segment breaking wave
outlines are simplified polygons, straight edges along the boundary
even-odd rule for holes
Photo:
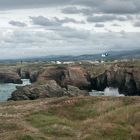
[[[125,96],[121,94],[120,94],[118,90],[118,88],[107,87],[104,91],[100,91],[92,90],[92,92],[90,92],[90,96]]]

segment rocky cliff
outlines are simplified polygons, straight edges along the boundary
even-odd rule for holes
[[[136,66],[132,63],[119,63],[115,64],[112,64],[108,67],[100,74],[95,77],[90,74],[88,70],[85,69],[87,68],[83,68],[80,66],[53,66],[43,67],[43,68],[39,70],[27,71],[22,71],[21,76],[27,76],[32,82],[31,86],[18,87],[17,90],[12,93],[12,97],[9,99],[16,100],[34,99],[41,98],[51,97],[72,96],[89,95],[88,92],[93,89],[96,90],[100,91],[104,91],[106,87],[110,87],[117,88],[119,89],[119,93],[127,96],[131,96],[140,95],[140,68]],[[95,67],[91,67],[93,72]]]
[[[75,66],[71,67],[49,67],[44,70],[40,72],[39,73],[37,79],[37,81],[41,81],[54,80],[62,87],[68,88],[67,87],[67,85],[71,85],[79,88],[80,89],[90,89],[90,76],[86,70],[81,67]]]
[[[22,84],[22,81],[19,75],[15,72],[0,72],[0,83],[9,83]]]
[[[22,87],[17,87],[17,90],[13,92],[11,98],[8,100],[32,100],[40,98],[43,98],[67,96],[73,97],[74,96],[78,96],[83,95],[81,96],[89,95],[89,93],[85,90],[89,90],[91,88],[90,81],[90,76],[86,70],[81,67],[61,67],[55,66],[57,67],[48,67],[39,71],[37,75],[34,75],[34,82],[30,85]]]
[[[131,96],[136,95],[140,95],[140,68],[138,67],[134,67],[133,64],[121,63],[119,64],[115,64],[111,66],[102,74],[96,77],[91,79],[92,87],[92,88],[96,90],[100,90],[102,91],[107,87],[111,87],[118,88],[120,93],[126,95]]]

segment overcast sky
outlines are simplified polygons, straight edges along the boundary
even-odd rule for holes
[[[100,53],[108,51],[118,51],[140,49],[140,0],[0,0],[0,59],[11,58],[17,58],[37,56],[60,55],[72,55],[91,54]]]

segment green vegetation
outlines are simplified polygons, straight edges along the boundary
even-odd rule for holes
[[[0,106],[0,112],[2,112],[0,116],[0,138],[6,140],[55,140],[53,139],[62,140],[122,140],[140,140],[140,97],[84,97],[70,98],[64,97],[62,98],[45,99],[33,101],[26,101],[3,103]]]

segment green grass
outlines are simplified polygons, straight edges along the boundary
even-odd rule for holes
[[[80,97],[70,98],[66,97],[64,98],[60,98],[42,99],[34,101],[26,101],[16,102],[2,103],[0,106],[0,112],[4,112],[11,116],[4,117],[0,116],[0,138],[6,140],[52,140],[56,139],[59,140],[140,140],[140,97]],[[18,113],[18,116],[14,116],[13,113]]]

